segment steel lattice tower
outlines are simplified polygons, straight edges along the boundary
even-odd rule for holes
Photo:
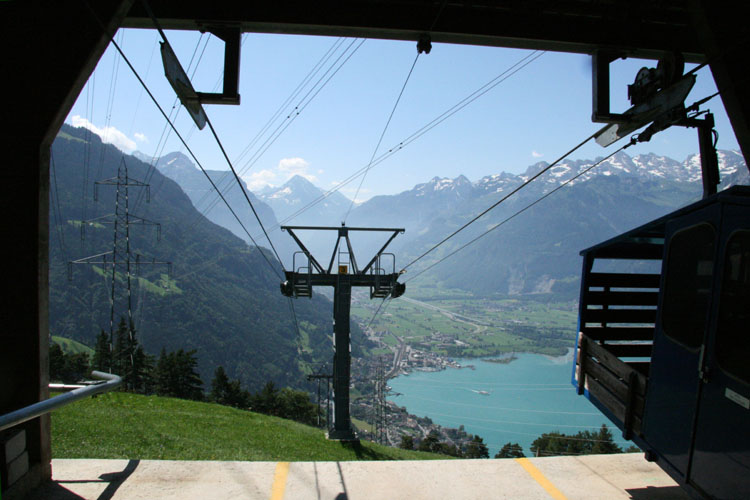
[[[133,341],[132,294],[132,279],[141,264],[166,264],[171,269],[171,262],[142,259],[141,254],[132,254],[130,244],[130,225],[151,225],[157,227],[157,239],[160,239],[160,224],[131,214],[129,204],[129,188],[134,187],[147,189],[146,200],[150,201],[149,185],[129,177],[127,165],[123,156],[118,167],[117,177],[94,182],[94,199],[98,202],[98,186],[103,185],[116,186],[115,213],[83,221],[81,225],[81,237],[85,238],[85,227],[89,224],[113,224],[112,250],[69,262],[69,277],[72,278],[72,264],[102,265],[106,274],[111,266],[109,334],[111,352],[114,341],[115,321],[117,317],[126,318],[129,337]],[[125,283],[124,290],[117,286],[118,276]]]
[[[374,405],[375,415],[375,439],[377,443],[387,445],[387,427],[386,404],[385,398],[386,384],[383,362],[382,358],[379,358],[377,363],[375,383],[375,401]]]

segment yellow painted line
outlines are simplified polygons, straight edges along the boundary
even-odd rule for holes
[[[518,458],[514,460],[519,463],[533,479],[545,489],[550,496],[556,500],[567,500],[567,498],[543,475],[541,471],[537,468],[526,458]]]
[[[282,500],[284,495],[287,477],[289,471],[290,463],[288,462],[278,462],[276,467],[271,493],[270,500]]]

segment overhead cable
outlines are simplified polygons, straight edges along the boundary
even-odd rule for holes
[[[419,51],[413,62],[392,109],[370,159],[363,173],[358,187],[343,220],[345,222],[349,215],[355,203],[368,172],[372,166],[373,162],[388,128],[397,108],[403,94],[421,53]]]
[[[291,101],[295,99],[305,86],[343,43],[344,38],[338,38],[318,61],[298,85],[295,89],[277,109],[264,125],[249,142],[236,158],[235,163],[241,162],[284,111]],[[222,177],[217,184],[223,191],[227,186],[224,182],[229,179],[228,171]],[[195,204],[197,209],[211,194],[210,190],[204,194]],[[244,173],[242,168],[240,172]]]
[[[91,10],[92,14],[99,24],[101,29],[109,38],[111,42],[145,90],[159,111],[168,123],[175,134],[183,144],[190,155],[202,171],[211,184],[216,188],[212,180],[205,169],[195,155],[175,126],[170,120],[167,114],[158,102],[155,97],[122,50],[99,18],[87,2],[87,5]],[[223,195],[219,194],[230,211],[253,243],[257,246],[257,244],[244,225],[239,217],[226,200]],[[263,251],[261,254],[280,280],[281,276],[276,268]]]
[[[51,147],[50,150],[51,167],[52,179],[52,184],[53,188],[52,193],[54,196],[52,202],[53,213],[58,241],[64,262],[68,262],[67,252],[64,235],[62,212],[60,206],[59,194],[56,173],[56,168],[54,154]]]
[[[246,200],[265,236],[282,269],[284,268],[283,263],[270,238],[256,210],[245,189],[243,184],[236,171],[211,121],[206,114],[206,121],[219,148],[243,193]],[[167,46],[170,45],[156,18],[150,8],[147,1],[143,0],[143,4],[146,10]],[[245,231],[247,231],[239,218],[229,205],[226,199],[219,191],[219,194]],[[203,167],[201,168],[215,190],[217,189],[215,184]],[[181,139],[186,148],[190,151],[185,141]],[[170,123],[177,135],[177,130],[171,122]],[[281,278],[274,266],[274,272]],[[254,244],[255,242],[254,238],[250,237]],[[167,119],[166,114],[159,108]],[[142,81],[139,76],[139,81]],[[272,266],[269,260],[269,265]]]
[[[525,181],[486,209],[464,224],[456,230],[416,258],[403,267],[402,272],[426,256],[462,231],[522,189],[538,178],[595,137],[598,134],[595,132],[565,153],[556,160]]]
[[[272,250],[283,269],[284,268],[283,263],[268,234],[252,202],[249,197],[248,192],[241,180],[228,156],[228,155],[210,119],[206,115],[206,121],[232,173],[256,219],[262,230]],[[212,180],[212,184],[215,190],[217,188]],[[206,173],[207,178],[211,177]],[[223,194],[222,197],[224,199]]]
[[[632,141],[621,147],[606,157],[588,167],[580,172],[575,176],[569,179],[531,203],[500,222],[494,225],[484,232],[456,249],[422,270],[405,281],[405,283],[411,281],[430,269],[472,244],[496,229],[537,204],[549,196],[550,196],[571,182],[607,160],[617,153],[634,144]],[[469,224],[467,224],[454,233],[450,237],[446,238],[416,259],[413,260],[407,267],[412,265],[456,234]],[[539,176],[539,173],[533,177],[510,193],[511,194],[516,192],[530,181]],[[510,195],[504,197],[501,201],[507,199]],[[485,210],[480,216],[489,211]],[[587,141],[594,136],[592,134]],[[546,167],[542,172],[547,171]],[[494,204],[492,208],[498,204]],[[477,216],[472,222],[478,218]]]
[[[310,93],[316,88],[314,86],[287,117],[277,127],[265,141],[256,152],[245,164],[240,171],[243,174],[249,170],[276,141],[322,90],[346,63],[358,50],[362,46],[366,40],[363,39],[346,58],[325,81],[321,86],[317,88],[310,97]],[[356,40],[354,40],[315,85],[322,81],[328,73],[346,53]],[[212,209],[217,202],[215,199],[206,210],[206,212]]]
[[[543,55],[545,51],[533,51],[525,56],[450,108],[445,111],[403,140],[375,159],[370,168],[375,167],[424,135],[428,132],[484,95]],[[335,192],[339,190],[364,173],[368,166],[364,166],[336,185],[306,205],[287,217],[277,225],[272,227],[273,230],[290,221],[306,211]]]

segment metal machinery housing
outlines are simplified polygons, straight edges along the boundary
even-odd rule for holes
[[[583,266],[579,312],[579,330],[572,383],[622,430],[624,438],[632,440],[677,481],[701,496],[724,499],[744,497],[750,489],[750,307],[750,187],[735,186],[583,251]]]

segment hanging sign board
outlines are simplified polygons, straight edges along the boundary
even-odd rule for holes
[[[169,44],[164,42],[160,42],[162,59],[166,78],[169,82],[176,93],[182,104],[189,113],[198,128],[202,130],[205,126],[207,118],[196,93],[189,79]]]

